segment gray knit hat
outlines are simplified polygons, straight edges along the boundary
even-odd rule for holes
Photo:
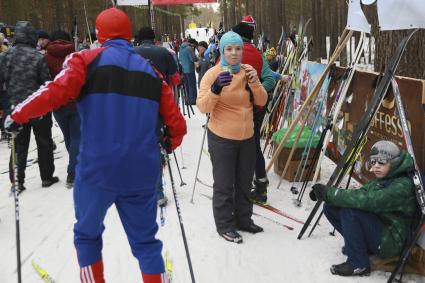
[[[376,160],[380,162],[385,162],[383,163],[389,162],[392,164],[397,164],[399,160],[400,154],[400,150],[398,146],[394,143],[390,141],[382,140],[374,144],[371,149],[370,154],[370,160]]]

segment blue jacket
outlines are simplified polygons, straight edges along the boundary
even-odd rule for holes
[[[179,52],[179,58],[182,68],[182,72],[185,73],[195,73],[195,69],[194,64],[197,60],[196,56],[195,55],[194,48],[190,46],[187,42],[184,42],[181,46]]]
[[[161,79],[159,75],[147,61],[135,52],[130,42],[120,39],[105,41],[101,48],[73,53],[64,63],[65,68],[53,81],[44,86],[16,108],[12,116],[15,121],[22,122],[59,107],[72,99],[76,99],[81,122],[81,136],[76,177],[89,186],[118,193],[132,193],[154,189],[159,177],[160,159],[157,133],[159,114],[170,131],[171,144],[173,148],[180,144],[186,131],[185,121],[174,102],[171,90]]]

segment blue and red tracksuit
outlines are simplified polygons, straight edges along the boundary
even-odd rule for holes
[[[148,274],[164,273],[164,266],[161,254],[162,243],[154,238],[158,228],[156,222],[156,199],[155,186],[158,180],[160,167],[160,157],[156,132],[159,114],[169,130],[171,143],[173,149],[180,145],[186,132],[186,124],[175,104],[171,89],[145,59],[138,55],[127,40],[115,39],[105,42],[102,48],[74,53],[67,58],[64,64],[64,68],[54,81],[48,83],[15,108],[12,117],[15,122],[22,123],[58,108],[73,99],[77,101],[77,106],[81,121],[81,137],[74,191],[74,199],[77,221],[74,227],[74,242],[77,250],[80,266],[86,266],[94,263],[101,259],[103,223],[104,218],[109,207],[115,204],[127,235],[134,255],[139,261],[141,270]]]

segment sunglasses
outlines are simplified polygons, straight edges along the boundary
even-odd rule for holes
[[[382,166],[383,165],[387,164],[388,162],[388,160],[382,160],[372,159],[368,162],[370,166],[373,166],[377,164]]]

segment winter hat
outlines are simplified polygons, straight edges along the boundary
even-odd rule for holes
[[[155,38],[155,34],[154,30],[150,27],[142,27],[139,31],[138,35],[138,39],[141,41],[146,40],[152,40],[152,42]]]
[[[50,40],[53,41],[60,40],[71,41],[71,35],[68,33],[62,30],[57,30],[51,33]]]
[[[46,31],[42,30],[40,30],[37,32],[38,38],[39,39],[49,39],[49,35]]]
[[[400,154],[400,149],[394,142],[382,140],[377,142],[372,146],[370,153],[370,160],[375,160],[379,162],[383,162],[385,163],[389,162],[392,164],[397,164],[399,160]]]
[[[241,36],[246,41],[250,41],[253,39],[254,33],[254,28],[248,24],[243,22],[240,23],[232,28],[233,31]]]
[[[198,46],[205,47],[203,48],[208,49],[208,44],[204,41],[200,41],[198,44]]]
[[[249,25],[255,29],[256,29],[256,23],[254,19],[251,15],[248,15],[244,17],[241,22],[244,23],[248,24]]]
[[[198,46],[198,41],[196,39],[190,38],[188,41],[188,43],[195,45],[195,47]]]
[[[130,21],[128,17],[122,10],[115,8],[110,8],[103,11],[97,16],[96,23],[96,33],[98,41],[102,44],[106,41],[112,39],[124,39],[130,41],[132,37],[131,26]]]
[[[240,63],[234,65],[230,65],[225,59],[224,52],[224,47],[228,45],[239,45],[243,48],[243,43],[242,39],[237,33],[230,31],[223,35],[220,41],[220,51],[221,55],[220,60],[220,66],[225,67],[226,67],[230,66],[233,74],[238,73],[240,70]]]
[[[277,53],[274,47],[272,47],[266,51],[266,58],[267,60],[271,60],[275,58],[277,54]]]

